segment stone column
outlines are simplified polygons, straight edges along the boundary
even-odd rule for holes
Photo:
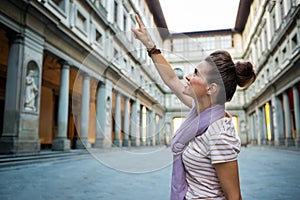
[[[91,148],[91,144],[88,138],[89,128],[89,120],[90,100],[90,79],[89,75],[84,73],[83,76],[82,95],[81,106],[80,125],[80,139],[76,141],[76,147],[79,149],[87,148]]]
[[[268,142],[269,145],[272,146],[274,145],[274,130],[275,132],[274,128],[275,130],[274,126],[273,111],[272,106],[273,108],[272,101],[271,99],[269,111],[270,122],[271,140],[269,141]]]
[[[165,143],[167,146],[171,145],[172,136],[171,127],[171,123],[169,122],[167,122],[165,128],[164,133],[165,131],[164,139],[165,137]]]
[[[14,38],[10,38],[10,46],[8,58],[7,69],[6,89],[4,114],[3,131],[0,144],[0,149],[1,153],[18,153],[18,147],[19,143],[18,138],[18,131],[20,116],[20,110],[19,106],[20,102],[20,92],[21,83],[20,79],[22,72],[23,57],[22,53],[24,46],[23,42],[24,38],[19,34],[14,36]]]
[[[274,139],[274,145],[277,146],[284,145],[284,125],[283,120],[284,120],[283,116],[282,103],[279,97],[274,94],[272,96],[272,112],[273,116]]]
[[[260,145],[261,145],[262,133],[262,116],[261,109],[258,107],[256,107],[256,113],[257,117],[256,120],[256,124],[257,140],[257,144]]]
[[[296,85],[295,87],[294,85],[293,90],[293,94],[294,106],[295,120],[296,136],[296,140],[295,142],[297,147],[300,147],[300,106],[299,95],[299,91]]]
[[[103,82],[102,84],[102,82],[98,84],[97,92],[96,109],[97,120],[96,125],[96,139],[94,147],[97,148],[106,148],[111,147],[112,144],[111,139],[111,118],[112,104],[111,99],[112,87],[109,81],[105,79],[105,83]]]
[[[151,138],[152,144],[154,147],[156,144],[156,128],[157,130],[156,115],[154,109],[151,113],[150,118],[151,133],[149,134],[151,134]]]
[[[145,145],[144,138],[145,129],[144,124],[146,123],[144,117],[143,119],[144,112],[143,114],[144,110],[144,106],[141,106],[140,119],[141,119],[140,122],[140,146],[144,146]]]
[[[151,146],[152,142],[151,143],[152,135],[152,130],[151,115],[152,113],[150,112],[153,112],[147,109],[146,125],[146,144],[147,146]]]
[[[154,131],[155,137],[155,145],[160,145],[160,133],[159,128],[160,124],[158,123],[160,123],[160,119],[159,115],[156,115],[155,118],[155,133]]]
[[[261,139],[261,143],[264,145],[266,145],[268,140],[267,136],[267,132],[266,117],[266,113],[265,106],[263,106],[261,110],[262,116],[261,125],[262,123],[262,129],[261,134],[262,132]]]
[[[66,151],[70,149],[70,141],[67,137],[68,123],[68,118],[69,98],[69,76],[70,72],[69,71],[69,67],[68,63],[64,62],[65,63],[62,63],[61,75],[60,86],[59,96],[58,115],[58,130],[57,137],[53,140],[52,145],[52,150],[59,150]]]
[[[258,115],[256,112],[253,116],[254,131],[253,138],[253,144],[258,145],[259,141],[258,143],[260,136],[259,138],[259,134],[257,130],[258,126],[257,123]]]
[[[160,144],[163,145],[165,144],[165,133],[164,129],[165,131],[164,126],[164,117],[160,117],[159,120],[159,129],[158,129],[160,137]]]
[[[131,121],[130,125],[131,141],[131,146],[137,146],[139,145],[140,133],[140,104],[138,99],[132,103],[131,112]]]
[[[117,91],[116,93],[115,110],[115,114],[114,119],[115,117],[115,125],[114,127],[115,131],[115,135],[114,139],[113,144],[118,147],[121,146],[120,136],[121,132],[121,96]]]
[[[285,92],[283,93],[284,105],[284,114],[285,130],[285,144],[286,146],[290,146],[294,145],[294,142],[292,138],[292,129],[291,124],[290,111],[290,107],[289,100],[287,92]]]
[[[123,129],[124,133],[124,137],[123,146],[129,146],[129,121],[130,115],[129,110],[130,104],[129,99],[130,98],[126,97],[125,98],[124,104],[125,102],[124,109],[124,131]]]
[[[249,121],[250,125],[249,123],[250,129],[250,136],[249,140],[250,138],[250,143],[252,144],[256,144],[255,135],[255,131],[256,133],[255,128],[255,114],[252,114],[250,117],[250,123]]]

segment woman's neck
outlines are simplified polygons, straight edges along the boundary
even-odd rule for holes
[[[195,100],[196,105],[197,109],[197,112],[198,114],[202,112],[206,109],[212,106],[213,104],[213,102],[209,99],[210,100],[206,100],[200,99],[202,100],[196,99]]]

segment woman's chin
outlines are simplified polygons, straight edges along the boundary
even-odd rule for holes
[[[184,89],[182,93],[185,94],[183,95],[191,96],[189,92],[185,90]]]

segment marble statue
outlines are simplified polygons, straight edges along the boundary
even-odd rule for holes
[[[25,111],[30,111],[34,112],[36,111],[35,100],[36,102],[36,97],[38,93],[38,89],[36,85],[34,80],[34,76],[35,72],[33,70],[29,70],[29,71],[26,77],[26,83],[25,81],[26,86],[25,101],[25,105],[24,103],[25,109]]]

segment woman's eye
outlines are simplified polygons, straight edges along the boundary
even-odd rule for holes
[[[198,72],[197,68],[195,68],[194,73],[196,76],[198,73]]]

